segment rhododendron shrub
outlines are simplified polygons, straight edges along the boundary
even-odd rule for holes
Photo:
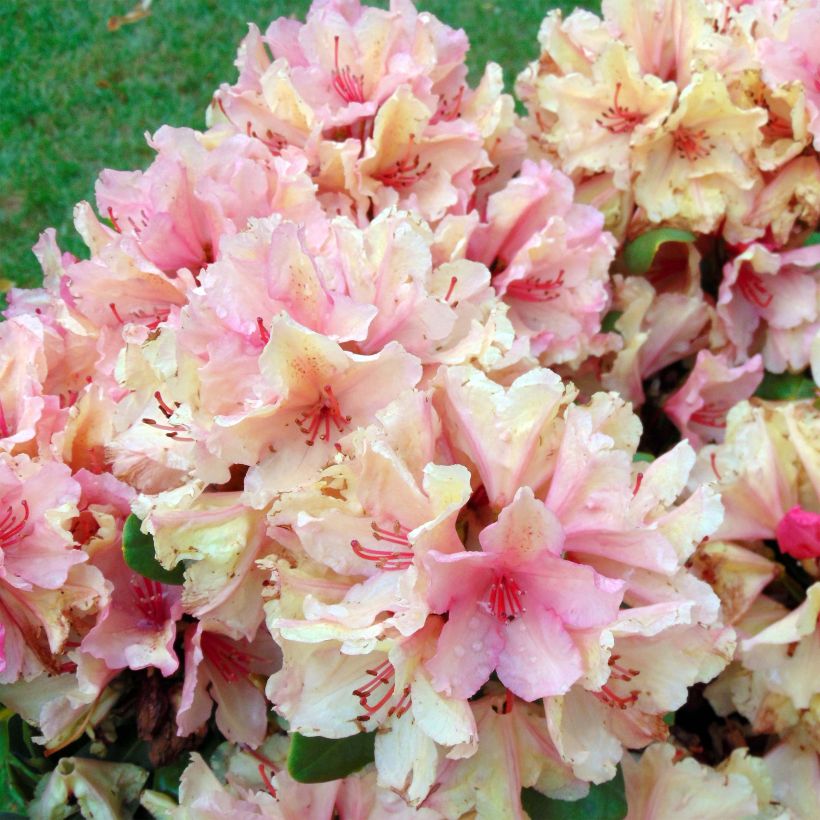
[[[820,180],[815,2],[604,1],[601,14],[548,12],[538,35],[542,56],[517,78],[522,117],[493,63],[472,86],[465,65],[467,37],[404,0],[378,10],[351,0],[315,0],[304,23],[287,17],[249,31],[237,54],[238,77],[212,94],[205,131],[161,126],[148,141],[156,156],[145,171],[102,171],[93,204],[80,202],[73,217],[87,250],[82,259],[61,251],[55,230],[47,229],[33,249],[44,271],[41,289],[11,291],[0,329],[0,702],[0,809],[57,818],[79,809],[86,817],[230,818],[692,817],[815,817],[820,786],[820,418],[815,378],[820,370]]]

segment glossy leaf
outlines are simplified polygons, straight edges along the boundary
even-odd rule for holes
[[[655,456],[650,453],[642,451],[637,451],[634,455],[632,459],[633,462],[646,462],[650,463],[655,460]]]
[[[601,324],[601,328],[602,332],[617,332],[615,325],[623,314],[623,311],[614,310],[610,310],[604,317]]]
[[[767,400],[782,401],[789,401],[812,398],[815,394],[815,385],[812,379],[801,374],[793,374],[789,373],[777,374],[766,372],[760,385],[754,395]]]
[[[183,583],[184,577],[184,567],[181,563],[172,570],[165,569],[157,560],[155,554],[154,542],[152,536],[141,532],[141,520],[131,513],[126,521],[123,530],[123,552],[126,563],[132,570],[149,579],[163,583],[179,585]]]
[[[0,714],[0,811],[13,813],[25,809],[27,801],[18,781],[18,776],[13,763],[17,760],[12,753],[11,748],[9,722],[16,715],[8,709],[1,709]]]
[[[190,754],[184,753],[173,763],[154,769],[153,776],[152,788],[157,791],[164,793],[178,800],[180,780],[184,771],[190,763]]]
[[[590,786],[590,791],[585,798],[575,801],[564,801],[546,797],[534,789],[529,788],[522,791],[522,804],[532,820],[621,820],[626,816],[627,806],[622,772],[619,767],[616,777],[604,784]]]
[[[695,235],[687,231],[673,228],[660,228],[643,234],[627,245],[623,254],[624,263],[631,274],[642,275],[649,271],[657,253],[661,246],[669,242],[684,243],[691,243],[695,241]]]
[[[320,737],[308,737],[296,732],[292,734],[287,764],[290,775],[299,782],[306,783],[326,782],[346,777],[374,760],[375,733],[361,733],[341,739],[331,739]]]

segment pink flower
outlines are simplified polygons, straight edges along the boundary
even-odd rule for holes
[[[820,496],[820,472],[817,465],[817,447],[812,442],[812,430],[816,424],[816,413],[810,401],[782,403],[739,403],[728,414],[725,442],[715,446],[707,445],[698,453],[698,463],[691,477],[690,485],[715,481],[725,509],[724,521],[715,536],[728,540],[773,539],[784,516],[799,504],[805,509],[816,510]]]
[[[714,354],[706,349],[698,353],[695,365],[683,386],[665,402],[664,409],[682,433],[695,448],[707,441],[722,441],[725,433],[726,413],[735,403],[749,398],[759,386],[763,376],[763,364],[760,356],[754,356],[741,366],[731,367],[727,353]]]
[[[764,756],[763,762],[771,777],[773,796],[777,801],[797,817],[803,816],[810,817],[815,810],[816,796],[820,790],[820,756],[815,749],[803,743],[800,735],[793,735],[785,741],[777,745]]]
[[[717,312],[721,328],[731,344],[736,361],[742,361],[753,352],[761,350],[766,370],[779,373],[785,370],[800,371],[809,365],[811,345],[820,328],[820,246],[815,245],[779,253],[771,251],[763,245],[754,243],[725,265],[718,297]]]
[[[353,0],[314,3],[304,24],[284,19],[274,22],[264,36],[253,26],[239,54],[240,80],[233,86],[222,85],[208,113],[215,132],[232,129],[262,139],[273,154],[290,154],[295,146],[306,153],[325,208],[365,221],[370,213],[395,205],[414,208],[426,219],[438,220],[448,212],[463,213],[471,208],[480,192],[481,197],[511,177],[524,150],[524,139],[516,125],[512,100],[503,91],[498,66],[490,66],[477,90],[467,86],[464,57],[468,45],[463,32],[450,30],[429,13],[418,14],[412,4],[396,0],[388,11],[364,7]]]
[[[478,536],[482,551],[442,554],[432,551],[428,554],[431,577],[430,607],[437,612],[448,612],[448,620],[442,631],[436,655],[428,662],[436,688],[459,697],[470,697],[496,669],[501,683],[527,701],[563,693],[584,673],[584,663],[575,633],[603,628],[614,620],[623,595],[623,583],[600,576],[593,570],[562,559],[563,533],[560,522],[525,486],[501,512],[497,522],[484,528]]]
[[[728,241],[734,243],[743,243],[770,236],[780,246],[785,246],[796,235],[806,228],[816,225],[820,219],[820,162],[815,154],[801,154],[779,169],[763,187],[747,195],[748,201],[727,223],[725,234]]]
[[[562,431],[560,416],[576,394],[575,388],[547,369],[532,370],[520,376],[505,388],[488,378],[483,372],[471,367],[449,367],[440,369],[437,378],[439,389],[437,403],[451,447],[466,457],[467,463],[474,465],[491,506],[500,508],[511,502],[519,487],[527,485],[538,491],[548,478],[551,465],[551,457],[558,445]]]
[[[58,397],[44,395],[43,385],[48,371],[44,337],[47,330],[35,316],[26,315],[0,322],[0,449],[14,451],[18,445],[30,442],[35,439],[45,417],[54,413],[59,409]]]
[[[279,664],[279,652],[263,627],[254,641],[236,640],[218,631],[219,625],[206,622],[200,622],[189,627],[185,635],[185,676],[182,695],[177,715],[178,735],[191,734],[209,718],[212,708],[212,701],[216,701],[216,722],[219,729],[229,740],[257,747],[263,742],[267,732],[267,706],[263,692],[252,682],[255,675],[269,676]]]
[[[520,805],[522,788],[535,788],[538,792],[560,799],[574,800],[584,796],[589,786],[576,778],[567,764],[561,760],[546,728],[542,707],[538,704],[522,702],[494,683],[488,685],[484,696],[471,702],[479,735],[478,749],[474,755],[461,759],[444,759],[440,765],[435,785],[424,805],[446,817],[462,817],[474,812],[481,817],[523,818],[527,816]]]
[[[805,94],[809,120],[809,128],[814,136],[814,148],[820,150],[820,62],[817,57],[816,41],[820,27],[820,5],[810,0],[785,11],[774,32],[775,36],[763,38],[757,42],[765,80],[770,86],[775,87],[799,82]]]
[[[109,354],[114,359],[123,345],[123,333],[131,324],[140,329],[143,338],[169,319],[172,313],[187,302],[187,294],[195,285],[192,275],[186,272],[178,276],[169,276],[143,256],[132,236],[122,236],[102,245],[89,259],[76,261],[65,267],[60,282],[66,305],[74,316],[93,325],[101,347],[109,345],[115,349]],[[96,219],[89,209],[89,219]]]
[[[651,0],[641,14],[628,0],[603,0],[602,13],[611,37],[625,42],[634,50],[642,71],[665,80],[673,80],[682,88],[689,82],[694,54],[709,43],[709,31],[716,22],[717,13],[698,3],[685,2],[681,3],[676,0]]]
[[[269,498],[278,489],[292,488],[316,474],[336,456],[338,440],[352,430],[373,420],[375,413],[385,407],[402,392],[415,386],[421,375],[420,362],[393,341],[372,357],[349,353],[329,338],[300,326],[283,313],[271,320],[270,339],[260,357],[261,374],[274,401],[261,403],[233,416],[218,417],[209,446],[224,459],[253,466],[246,479],[246,489],[253,499]]]
[[[689,264],[689,284],[682,290],[666,290],[660,282],[657,288],[646,278],[637,276],[623,277],[617,274],[614,278],[615,308],[623,313],[615,322],[614,328],[623,338],[623,348],[617,352],[613,363],[601,380],[605,388],[616,391],[625,399],[641,405],[645,398],[643,387],[644,381],[667,366],[694,353],[707,344],[706,335],[712,311],[692,276]]]
[[[470,237],[467,257],[483,262],[496,274],[493,282],[499,293],[511,307],[511,318],[518,334],[530,339],[533,350],[545,364],[582,361],[598,340],[601,320],[609,304],[608,271],[614,252],[614,240],[603,228],[603,215],[591,206],[574,204],[572,181],[545,162],[538,164],[525,160],[520,175],[488,198],[485,220]]]
[[[63,651],[73,623],[107,601],[108,589],[101,573],[92,567],[83,566],[89,555],[76,547],[68,524],[76,517],[80,488],[67,467],[56,462],[34,462],[24,455],[14,458],[0,455],[0,618],[4,631],[0,654],[0,683],[13,682],[21,677],[28,680],[45,670],[56,671],[58,664],[57,656]]]
[[[233,747],[229,760],[226,781],[221,783],[199,754],[192,753],[190,763],[182,774],[179,793],[179,816],[215,820],[229,816],[249,820],[286,820],[298,816],[320,820],[329,820],[333,815],[336,796],[342,781],[306,785],[294,781],[287,772],[285,756],[280,752],[282,737],[274,737],[260,750],[245,749],[241,751]],[[268,747],[274,744],[280,753],[273,755]]]
[[[260,141],[238,134],[220,140],[206,137],[192,130],[162,126],[149,142],[159,155],[146,171],[104,171],[97,184],[96,193],[99,211],[110,220],[115,231],[134,238],[141,253],[157,267],[171,274],[184,267],[195,273],[217,258],[224,238],[245,228],[250,217],[268,216],[273,211],[287,211],[293,218],[303,219],[318,209],[304,159],[271,158],[267,147]]]
[[[790,509],[779,522],[776,529],[776,536],[780,550],[798,559],[820,558],[820,514],[806,510],[798,505]]]
[[[361,5],[357,0],[322,0],[313,4],[304,24],[284,17],[273,22],[263,36],[253,25],[240,53],[240,76],[236,87],[223,86],[218,93],[217,108],[232,122],[248,133],[266,138],[272,148],[281,148],[285,139],[300,146],[299,139],[307,137],[306,127],[318,119],[325,128],[348,128],[373,115],[400,85],[407,85],[427,99],[453,94],[453,103],[466,75],[464,59],[469,45],[463,32],[449,28],[430,14],[419,14],[410,3],[393,2],[389,11]],[[289,97],[299,102],[302,110],[292,111],[282,104]],[[265,45],[272,51],[273,64],[267,56]]]
[[[105,662],[109,669],[118,671],[126,667],[137,669],[155,666],[168,676],[178,667],[178,661],[172,646],[176,635],[176,621],[182,614],[179,588],[168,587],[143,577],[128,568],[123,557],[121,536],[123,523],[129,513],[134,494],[132,488],[118,481],[111,474],[94,475],[82,469],[75,477],[82,488],[78,517],[72,529],[76,543],[90,556],[89,562],[101,572],[112,587],[111,598],[98,613],[96,622],[85,634],[80,644],[80,651]]]
[[[80,648],[91,656],[103,660],[110,669],[119,670],[124,668],[139,669],[154,667],[167,676],[178,668],[179,661],[173,647],[176,636],[176,622],[182,614],[180,590],[143,577],[129,569],[123,560],[121,543],[116,539],[105,550],[100,550],[94,555],[93,563],[113,586],[111,602],[100,612],[97,623],[84,637]]]
[[[627,800],[629,807],[628,820],[662,820],[673,817],[683,820],[721,820],[728,817],[752,817],[758,814],[758,803],[753,785],[747,777],[737,773],[725,775],[699,763],[693,758],[676,759],[675,748],[670,744],[655,744],[645,751],[639,761],[625,755],[623,766]]]

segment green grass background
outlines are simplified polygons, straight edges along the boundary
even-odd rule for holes
[[[282,15],[304,15],[309,3],[299,0],[154,0],[151,16],[113,32],[106,30],[109,16],[127,13],[136,0],[0,0],[0,276],[22,286],[37,285],[41,272],[30,249],[44,227],[56,226],[61,247],[81,255],[84,247],[74,233],[71,220],[74,202],[92,198],[95,179],[102,168],[130,169],[145,167],[152,157],[143,135],[165,123],[180,126],[203,127],[205,109],[218,83],[235,79],[234,55],[249,20],[262,26]],[[472,45],[469,60],[474,77],[489,59],[502,64],[509,88],[517,72],[538,53],[537,30],[549,7],[571,8],[576,3],[524,0],[421,0],[419,7],[431,11],[452,26],[465,28]]]

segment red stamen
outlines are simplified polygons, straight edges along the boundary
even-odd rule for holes
[[[323,391],[324,395],[314,407],[295,420],[300,431],[308,437],[306,442],[307,446],[314,446],[317,437],[323,441],[329,441],[331,433],[331,422],[335,425],[339,433],[343,433],[345,428],[350,422],[352,417],[344,415],[330,385],[325,385]],[[324,432],[320,436],[319,431],[323,428]]]
[[[374,539],[402,545],[409,546],[409,541],[406,535],[411,531],[397,522],[393,526],[392,531],[380,527],[372,521],[371,526]]]
[[[141,627],[157,628],[168,620],[169,614],[166,602],[163,596],[163,588],[159,582],[140,576],[133,575],[130,581],[137,609],[142,613],[144,620],[139,623]]]
[[[502,714],[511,714],[514,704],[514,696],[512,692],[507,689],[505,695],[505,702],[502,708]]]
[[[412,704],[411,695],[410,697],[411,689],[409,685],[404,688],[401,697],[397,703],[388,710],[388,716],[394,716],[398,719],[400,718],[408,711]]]
[[[354,75],[348,66],[341,68],[339,64],[339,36],[334,36],[334,62],[335,68],[332,73],[332,87],[346,103],[356,102],[365,103],[363,80],[363,75]]]
[[[173,439],[174,441],[191,442],[195,441],[195,438],[180,435],[178,431],[174,430],[174,431],[165,433],[166,437]]]
[[[411,187],[417,182],[424,177],[431,167],[431,162],[420,168],[420,154],[415,154],[411,160],[410,155],[413,148],[415,137],[410,135],[407,155],[403,160],[398,160],[379,173],[373,176],[387,186],[396,189],[403,189]]]
[[[564,270],[561,270],[554,279],[526,279],[514,281],[507,286],[506,293],[513,298],[530,302],[545,302],[554,300],[558,298],[560,289],[564,283]]]
[[[257,326],[259,334],[261,340],[263,345],[265,345],[269,342],[270,338],[270,333],[265,327],[263,323],[263,319],[261,317],[257,317]]]
[[[691,422],[705,426],[715,428],[726,428],[726,423],[725,416],[730,406],[723,403],[710,403],[705,405],[699,410],[692,414],[690,418]]]
[[[359,702],[368,714],[357,717],[357,720],[366,721],[383,707],[388,702],[395,692],[395,686],[392,682],[395,673],[395,669],[389,661],[385,660],[375,668],[366,670],[366,672],[371,678],[365,685],[353,691],[353,695],[359,698]],[[370,702],[371,696],[384,685],[387,689],[375,703]],[[405,699],[403,694],[401,702]]]
[[[737,280],[737,286],[741,294],[748,300],[760,308],[765,308],[769,306],[773,300],[773,296],[764,284],[760,276],[753,272],[748,264],[744,263],[741,267]]]
[[[696,131],[681,126],[672,134],[674,147],[680,158],[685,159],[691,162],[709,155],[714,148],[713,144],[707,142],[708,138],[707,132],[703,129]]]
[[[277,766],[272,760],[262,753],[252,748],[244,743],[239,743],[240,747],[243,752],[251,756],[263,764],[275,774],[279,768]]]
[[[450,297],[451,297],[457,283],[457,276],[452,276],[449,287],[444,299],[445,302],[449,302]]]
[[[11,504],[7,506],[5,514],[0,521],[0,549],[5,549],[22,540],[24,530],[30,514],[28,502],[24,499],[20,502],[23,512],[19,519]]]
[[[159,390],[158,390],[153,394],[156,400],[163,415],[168,419],[170,419],[174,412],[174,409],[169,406],[163,399]],[[179,403],[176,403],[176,406],[179,407]]]
[[[634,486],[632,496],[636,496],[640,488],[643,478],[643,473],[638,473],[636,477],[635,485]]]
[[[155,330],[159,325],[161,323],[167,320],[170,314],[170,310],[158,310],[153,321],[146,324],[146,327],[151,330]],[[143,315],[139,315],[138,318],[148,318]]]
[[[407,569],[412,565],[414,558],[414,552],[410,549],[399,551],[382,550],[363,547],[359,541],[355,539],[350,542],[355,555],[367,561],[374,562],[378,568],[388,571],[399,571]],[[410,543],[407,537],[408,529],[396,522],[392,532],[379,527],[373,522],[371,526],[374,539],[401,546],[410,547]]]
[[[273,798],[278,800],[278,796],[277,791],[266,772],[266,768],[264,763],[259,763],[258,768],[259,773],[265,785],[266,789]]]
[[[437,109],[430,123],[434,124],[441,121],[453,121],[460,116],[460,107],[462,103],[465,87],[462,85],[452,100],[446,96],[442,96]]]
[[[619,99],[623,83],[618,82],[616,86],[613,105],[607,108],[600,118],[596,119],[597,124],[614,134],[630,133],[645,120],[645,114],[629,110],[620,104]]]
[[[219,674],[228,682],[235,682],[248,677],[251,672],[250,665],[253,660],[260,660],[254,656],[241,650],[226,638],[218,634],[209,632],[203,632],[201,638],[201,646],[203,654]]]
[[[107,210],[109,218],[112,224],[115,231],[121,233],[121,229],[116,218],[114,217],[113,209],[110,205]]]
[[[494,580],[490,586],[488,594],[488,602],[490,610],[499,622],[509,623],[526,612],[521,600],[525,593],[514,579],[504,574]]]
[[[115,303],[109,303],[109,307],[114,316],[119,324],[124,325],[125,323],[118,311],[116,307]]]
[[[718,480],[722,480],[721,474],[719,472],[716,463],[716,453],[712,452],[710,455],[710,462],[713,472]]]
[[[629,681],[639,674],[640,674],[639,670],[632,669],[621,666],[616,662],[620,659],[620,655],[612,655],[609,660],[609,665],[612,670],[610,677],[612,679],[624,681]]]
[[[610,687],[605,685],[601,689],[601,691],[592,693],[599,701],[610,707],[625,709],[631,704],[636,703],[638,696],[638,691],[634,690],[627,696],[618,696]]]
[[[500,173],[500,169],[497,165],[487,169],[476,169],[473,173],[472,178],[472,182],[475,187],[478,187],[489,181]]]

